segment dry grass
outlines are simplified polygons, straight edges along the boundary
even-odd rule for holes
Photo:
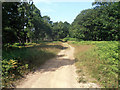
[[[28,73],[33,71],[41,66],[45,61],[55,57],[59,51],[63,49],[64,48],[60,42],[56,42],[52,43],[52,42],[50,43],[45,43],[35,44],[35,43],[24,46],[15,46],[14,48],[14,45],[6,50],[3,50],[2,71],[3,69],[2,75],[3,87],[13,87],[13,85],[14,81],[15,81],[21,78],[21,77],[25,77],[23,76]],[[9,64],[11,59],[16,62],[15,66],[13,63],[13,67],[9,66],[11,65]],[[25,68],[23,69],[20,68]]]
[[[112,42],[108,41],[110,42],[105,41],[101,42],[87,41],[83,41],[85,42],[77,42],[71,43],[75,48],[76,68],[77,66],[78,71],[77,71],[80,77],[79,80],[79,82],[86,82],[84,81],[96,83],[102,87],[107,88],[114,88],[118,87],[118,75],[117,73],[119,72],[117,66],[118,63],[116,62],[119,60],[117,54],[118,51],[117,46],[117,42]]]
[[[89,82],[96,83],[99,85],[99,82],[94,78],[92,76],[89,69],[88,70],[88,65],[90,64],[86,64],[89,63],[91,62],[88,62],[86,63],[85,61],[87,59],[85,54],[83,54],[87,52],[93,47],[90,45],[83,45],[71,44],[74,48],[75,46],[75,53],[74,54],[76,62],[75,64],[77,68],[77,71],[76,71],[79,77],[78,78],[78,82],[81,83],[85,83]]]

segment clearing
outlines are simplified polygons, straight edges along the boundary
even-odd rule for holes
[[[58,53],[57,57],[50,60],[46,61],[46,63],[44,64],[37,70],[33,73],[28,74],[25,79],[22,80],[16,88],[99,88],[99,85],[98,85],[94,83],[89,82],[83,83],[78,83],[77,80],[76,68],[74,64],[75,63],[74,52],[74,47],[73,47],[66,43],[63,43],[63,45],[65,48]]]

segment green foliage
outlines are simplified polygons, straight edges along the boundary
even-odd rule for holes
[[[43,16],[42,18],[40,11],[33,3],[23,2],[16,2],[12,3],[6,2],[8,3],[3,3],[2,7],[3,15],[2,15],[4,20],[3,23],[3,43],[4,45],[8,43],[12,44],[13,43],[19,42],[22,46],[23,45],[27,42],[33,42],[38,43],[40,41],[47,40],[45,41],[57,40],[65,38],[69,33],[69,28],[70,24],[68,22],[64,22],[54,23],[51,21],[49,16]]]
[[[119,2],[111,3],[112,2],[108,3],[97,3],[95,7],[91,9],[84,10],[79,14],[71,25],[70,31],[70,35],[71,37],[85,40],[101,41],[106,40],[106,41],[113,40],[118,40],[119,32],[119,20],[120,14],[118,12]]]
[[[63,38],[67,37],[68,34],[69,36],[69,30],[70,24],[66,22],[64,22],[64,23],[60,21],[61,22],[57,23],[59,22],[53,23],[52,28],[52,39],[55,40],[63,39]]]
[[[84,65],[83,66],[87,67],[88,70],[90,74],[98,80],[103,87],[105,87],[109,88],[116,87],[117,89],[118,85],[118,74],[120,73],[119,70],[118,63],[119,65],[119,60],[120,60],[118,56],[118,42],[116,41],[83,41],[79,42],[72,42],[72,44],[79,45],[92,45],[93,47],[87,51],[82,53],[82,52],[77,55],[76,54],[76,58],[79,60],[75,63],[79,63],[78,64],[80,63]],[[119,79],[120,81],[120,78]]]
[[[78,41],[78,39],[74,38],[67,37],[63,39],[61,40],[66,42],[69,41]]]
[[[16,83],[12,82],[15,81],[19,79],[29,72],[32,71],[37,68],[47,60],[54,57],[59,50],[63,48],[62,47],[58,42],[48,43],[47,42],[45,43],[38,44],[34,43],[28,43],[24,44],[27,46],[20,46],[19,43],[16,43],[12,45],[9,45],[9,48],[4,48],[2,52],[2,87],[14,87],[12,86]]]
[[[10,59],[11,60],[7,59],[3,59],[2,62],[2,87],[12,87],[12,81],[14,81],[21,77],[24,73],[25,75],[25,71],[28,67],[28,64],[26,64],[18,63],[18,60]]]
[[[3,23],[2,21],[3,27],[3,32],[2,30],[3,36],[2,34],[3,38],[2,37],[3,41],[3,44],[19,42],[19,43],[24,45],[25,42],[38,42],[39,40],[43,40],[45,38],[50,38],[51,32],[51,22],[49,17],[49,21],[46,21],[44,16],[42,18],[40,11],[33,3],[34,2],[15,2],[9,3],[11,2],[4,2],[6,3],[2,3],[2,10],[3,14],[2,12]]]
[[[33,3],[34,2],[3,2],[2,5],[2,28],[3,54],[3,70],[4,72],[2,73],[3,77],[3,85],[9,87],[11,87],[11,81],[15,80],[21,76],[27,70],[37,66],[38,65],[42,63],[47,59],[52,57],[55,56],[54,52],[51,53],[46,50],[44,50],[40,49],[39,45],[35,44],[41,42],[42,42],[43,46],[41,47],[44,48],[47,42],[43,42],[44,40],[49,41],[55,40],[68,41],[82,41],[78,43],[81,44],[95,45],[97,47],[95,48],[90,51],[94,53],[86,53],[84,54],[88,55],[88,60],[92,60],[91,56],[90,55],[94,56],[94,55],[99,57],[98,59],[100,62],[97,67],[98,70],[96,74],[100,73],[101,76],[97,75],[100,81],[106,85],[107,82],[109,87],[112,83],[109,79],[105,78],[111,73],[111,77],[116,76],[112,79],[116,84],[116,79],[118,71],[118,60],[119,62],[118,53],[117,42],[107,42],[102,40],[110,41],[108,40],[118,40],[120,34],[119,33],[120,13],[118,13],[119,9],[119,3],[115,2],[116,3],[92,3],[96,5],[94,8],[90,9],[84,10],[79,14],[71,25],[67,22],[56,22],[54,23],[51,21],[49,16],[41,16],[41,12],[40,11]],[[100,42],[91,42],[90,40],[98,41],[104,41]],[[85,42],[81,40],[89,40],[89,41]],[[79,42],[74,42],[72,43],[76,44]],[[106,77],[102,79],[101,80],[102,76]],[[41,60],[40,61],[37,59],[41,58]],[[54,44],[57,42],[53,42]],[[61,48],[60,46],[59,49]]]

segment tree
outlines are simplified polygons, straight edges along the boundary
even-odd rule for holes
[[[116,2],[112,3],[101,3],[97,2],[99,3],[94,3],[96,6],[92,9],[83,10],[76,18],[72,24],[70,30],[70,36],[73,37],[80,39],[87,40],[95,40],[93,41],[100,40],[98,41],[105,40],[118,40],[119,30],[118,32],[119,28],[118,30],[119,26],[118,24],[120,17],[119,19],[120,14],[118,12],[119,3]]]
[[[68,22],[64,22],[64,24],[61,20],[60,22],[56,22],[54,24],[53,22],[52,31],[53,40],[57,40],[62,39],[68,36],[66,35],[69,35],[69,30],[70,24]]]

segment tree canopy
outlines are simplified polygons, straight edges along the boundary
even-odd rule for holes
[[[60,22],[52,22],[49,16],[41,16],[41,13],[39,9],[35,6],[33,2],[3,2],[2,5],[2,19],[3,27],[2,25],[3,39],[3,44],[19,42],[19,43],[24,45],[25,42],[37,42],[41,40],[58,40],[67,37],[77,38],[79,40],[89,40],[98,41],[107,40],[105,41],[112,40],[118,40],[119,32],[120,15],[119,10],[120,2],[111,2],[107,3],[99,2],[94,2],[93,5],[95,5],[94,8],[84,10],[78,15],[77,16],[72,23],[72,24],[67,23],[69,22],[64,22],[60,21]]]
[[[97,6],[93,7],[95,8],[83,10],[75,19],[71,26],[70,31],[70,36],[76,38],[86,40],[100,41],[105,40],[107,41],[112,40],[118,40],[119,32],[119,24],[120,18],[119,9],[119,5],[120,3],[118,2],[113,2],[115,3],[109,2],[110,3],[104,2],[106,3],[102,2],[99,2],[97,3],[98,2],[92,4]]]

